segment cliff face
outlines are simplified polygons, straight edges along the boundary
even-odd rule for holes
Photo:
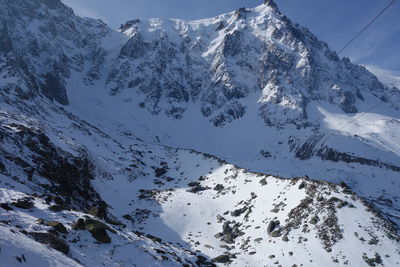
[[[72,10],[64,5],[59,0],[51,1],[38,0],[30,1],[8,1],[4,0],[0,2],[1,10],[0,35],[1,39],[0,54],[2,65],[1,71],[2,79],[0,85],[3,91],[14,94],[23,98],[28,98],[38,94],[43,95],[62,104],[69,104],[66,89],[66,79],[70,78],[72,71],[85,71],[89,79],[94,79],[99,70],[101,60],[104,55],[100,46],[101,39],[110,31],[106,25],[99,21],[84,19],[75,16]],[[85,70],[87,65],[91,65],[89,70]]]
[[[253,93],[259,97],[258,108],[261,116],[268,126],[280,126],[294,124],[299,127],[316,126],[316,122],[308,119],[307,108],[310,102],[326,101],[338,107],[346,113],[356,113],[364,99],[371,94],[385,101],[390,92],[370,73],[362,67],[351,64],[348,59],[341,59],[306,29],[294,24],[279,12],[273,4],[267,3],[253,9],[240,9],[234,12],[209,19],[189,22],[178,20],[154,20],[144,21],[136,20],[121,26],[121,31],[130,37],[129,41],[124,45],[107,81],[108,87],[115,94],[124,90],[135,90],[142,94],[148,110],[155,114],[163,112],[176,118],[183,116],[189,102],[200,102],[201,112],[215,125],[220,127],[236,119],[243,117],[246,111],[246,105],[241,101]]]

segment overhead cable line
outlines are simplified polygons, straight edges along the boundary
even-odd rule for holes
[[[354,122],[358,120],[369,112],[375,109],[383,103],[383,101],[381,101],[376,104],[360,114],[343,125],[336,129],[331,130],[329,133],[324,134],[322,138],[323,142],[323,143],[327,141],[333,133],[339,131],[343,129]],[[392,0],[389,4],[370,21],[364,28],[347,43],[346,44],[346,45],[337,53],[340,54],[355,40],[371,25],[382,15],[398,0]],[[395,91],[386,98],[389,99],[399,91],[395,90],[393,90]]]
[[[354,122],[358,120],[369,112],[375,109],[383,103],[385,102],[381,101],[379,102],[365,111],[355,117],[343,125],[336,129],[332,129],[329,133],[324,134],[322,139],[320,139],[324,141],[322,143],[326,142],[334,132],[337,132],[343,129]],[[396,90],[388,96],[387,99],[389,99],[397,93],[399,92]]]
[[[346,44],[338,53],[339,54],[340,54],[356,39],[372,24],[382,15],[398,0],[392,0],[386,7],[371,20],[361,31]]]

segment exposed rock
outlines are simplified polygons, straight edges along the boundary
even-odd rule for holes
[[[7,171],[6,170],[6,168],[4,164],[0,161],[0,173]]]
[[[60,233],[67,234],[68,234],[68,231],[62,223],[55,221],[51,221],[46,223],[48,224],[46,225],[53,227],[53,229]]]
[[[245,207],[235,210],[230,213],[232,215],[230,216],[237,217],[239,216],[248,210],[248,208],[246,205]]]
[[[382,259],[380,255],[377,253],[374,254],[376,255],[372,258],[370,258],[364,253],[362,257],[366,263],[370,266],[377,266],[377,264],[381,264],[382,263]]]
[[[260,184],[264,186],[268,184],[268,183],[265,177],[259,181]]]
[[[218,184],[212,189],[219,192],[221,192],[224,188],[224,186],[222,184]]]
[[[193,193],[196,193],[207,190],[211,189],[210,187],[206,187],[202,186],[200,182],[192,182],[187,185],[191,187],[189,190],[186,191]]]
[[[162,239],[149,234],[148,234],[145,236],[154,242],[161,243],[162,241]]]
[[[349,189],[349,186],[343,181],[342,180],[339,184],[340,187],[344,189]]]
[[[93,207],[88,211],[88,215],[89,214],[102,219],[106,219],[107,217],[107,210],[103,207]]]
[[[14,209],[6,203],[0,203],[0,207],[5,210],[8,211],[10,211]]]
[[[306,184],[303,180],[303,183],[302,181],[298,187],[298,189],[302,189],[306,187]]]
[[[218,256],[212,259],[213,262],[220,263],[228,263],[232,262],[231,257],[231,256],[227,254],[223,254],[223,255]]]
[[[101,243],[111,243],[111,239],[107,233],[105,229],[94,227],[90,227],[90,230],[88,229],[94,238]]]
[[[122,216],[123,218],[131,221],[133,220],[132,216],[130,214],[126,214]]]
[[[89,231],[91,231],[93,229],[102,229],[110,231],[114,233],[115,233],[115,230],[111,229],[110,227],[103,223],[99,221],[93,219],[87,218],[89,219],[85,219],[85,228]]]
[[[278,230],[275,230],[272,232],[270,234],[271,237],[280,237],[281,236],[281,232],[280,229],[276,229]]]
[[[280,222],[278,221],[270,221],[270,222],[267,227],[267,233],[270,234],[278,227],[279,227]]]
[[[236,238],[243,235],[244,233],[239,229],[240,225],[240,224],[234,221],[225,221],[222,228],[223,228],[223,231],[215,235],[216,237],[229,244],[234,244]]]
[[[26,198],[22,199],[19,199],[11,204],[18,208],[25,209],[30,209],[34,207],[34,203],[30,200]]]
[[[52,234],[48,233],[33,233],[35,232],[29,234],[38,242],[47,245],[52,248],[57,250],[65,254],[68,254],[69,250],[69,248],[68,244],[61,239],[57,237]]]
[[[107,230],[109,230],[115,232],[106,225],[104,223],[91,219],[86,219],[85,222],[85,226],[86,230],[88,230],[96,240],[102,243],[109,243],[111,242],[111,238],[108,235],[106,231]]]
[[[310,224],[314,224],[314,225],[318,223],[319,219],[320,218],[316,215],[312,217],[309,222]]]
[[[57,205],[53,205],[49,206],[49,210],[56,212],[59,212],[65,210],[65,207],[61,206],[56,204]]]
[[[156,177],[160,177],[168,172],[168,169],[165,167],[161,167],[163,168],[156,168],[154,169],[155,175]]]
[[[85,224],[84,219],[80,218],[78,220],[71,225],[71,228],[74,230],[85,230],[86,228]]]

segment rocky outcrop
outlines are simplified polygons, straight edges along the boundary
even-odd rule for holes
[[[0,124],[0,134],[4,138],[0,139],[0,143],[10,145],[15,148],[24,147],[27,151],[23,159],[19,156],[12,153],[13,149],[5,150],[2,145],[0,149],[1,154],[0,158],[10,166],[17,166],[24,169],[27,180],[33,180],[33,175],[38,175],[47,179],[50,184],[42,186],[50,193],[62,196],[65,200],[65,205],[73,206],[88,209],[94,204],[101,203],[100,197],[91,185],[91,181],[94,177],[92,164],[85,155],[83,150],[81,156],[75,156],[56,147],[44,133],[37,129],[28,127],[26,125],[18,124],[6,125],[8,124]],[[14,205],[24,208],[32,208],[33,204],[30,200],[18,200]],[[16,131],[10,130],[15,128]]]
[[[85,63],[94,66],[88,71],[87,80],[96,79],[95,69],[98,59],[94,54],[101,55],[100,41],[110,30],[106,25],[99,21],[88,19],[83,19],[75,16],[72,10],[66,6],[59,0],[50,1],[38,0],[26,1],[28,0],[9,1],[1,0],[0,7],[2,14],[0,21],[0,55],[5,63],[2,67],[0,72],[6,84],[0,83],[0,90],[14,91],[17,96],[23,98],[28,98],[43,94],[49,99],[65,105],[69,103],[66,90],[66,82],[72,71],[84,71]]]
[[[65,254],[69,254],[69,247],[67,243],[61,239],[49,233],[30,233],[33,239],[40,243],[47,245],[52,248],[61,252]]]

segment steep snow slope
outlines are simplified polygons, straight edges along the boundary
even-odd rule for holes
[[[380,68],[376,66],[371,65],[367,65],[366,68],[378,77],[383,83],[387,84],[387,86],[391,86],[399,88],[400,86],[400,72],[396,71],[389,70]]]

